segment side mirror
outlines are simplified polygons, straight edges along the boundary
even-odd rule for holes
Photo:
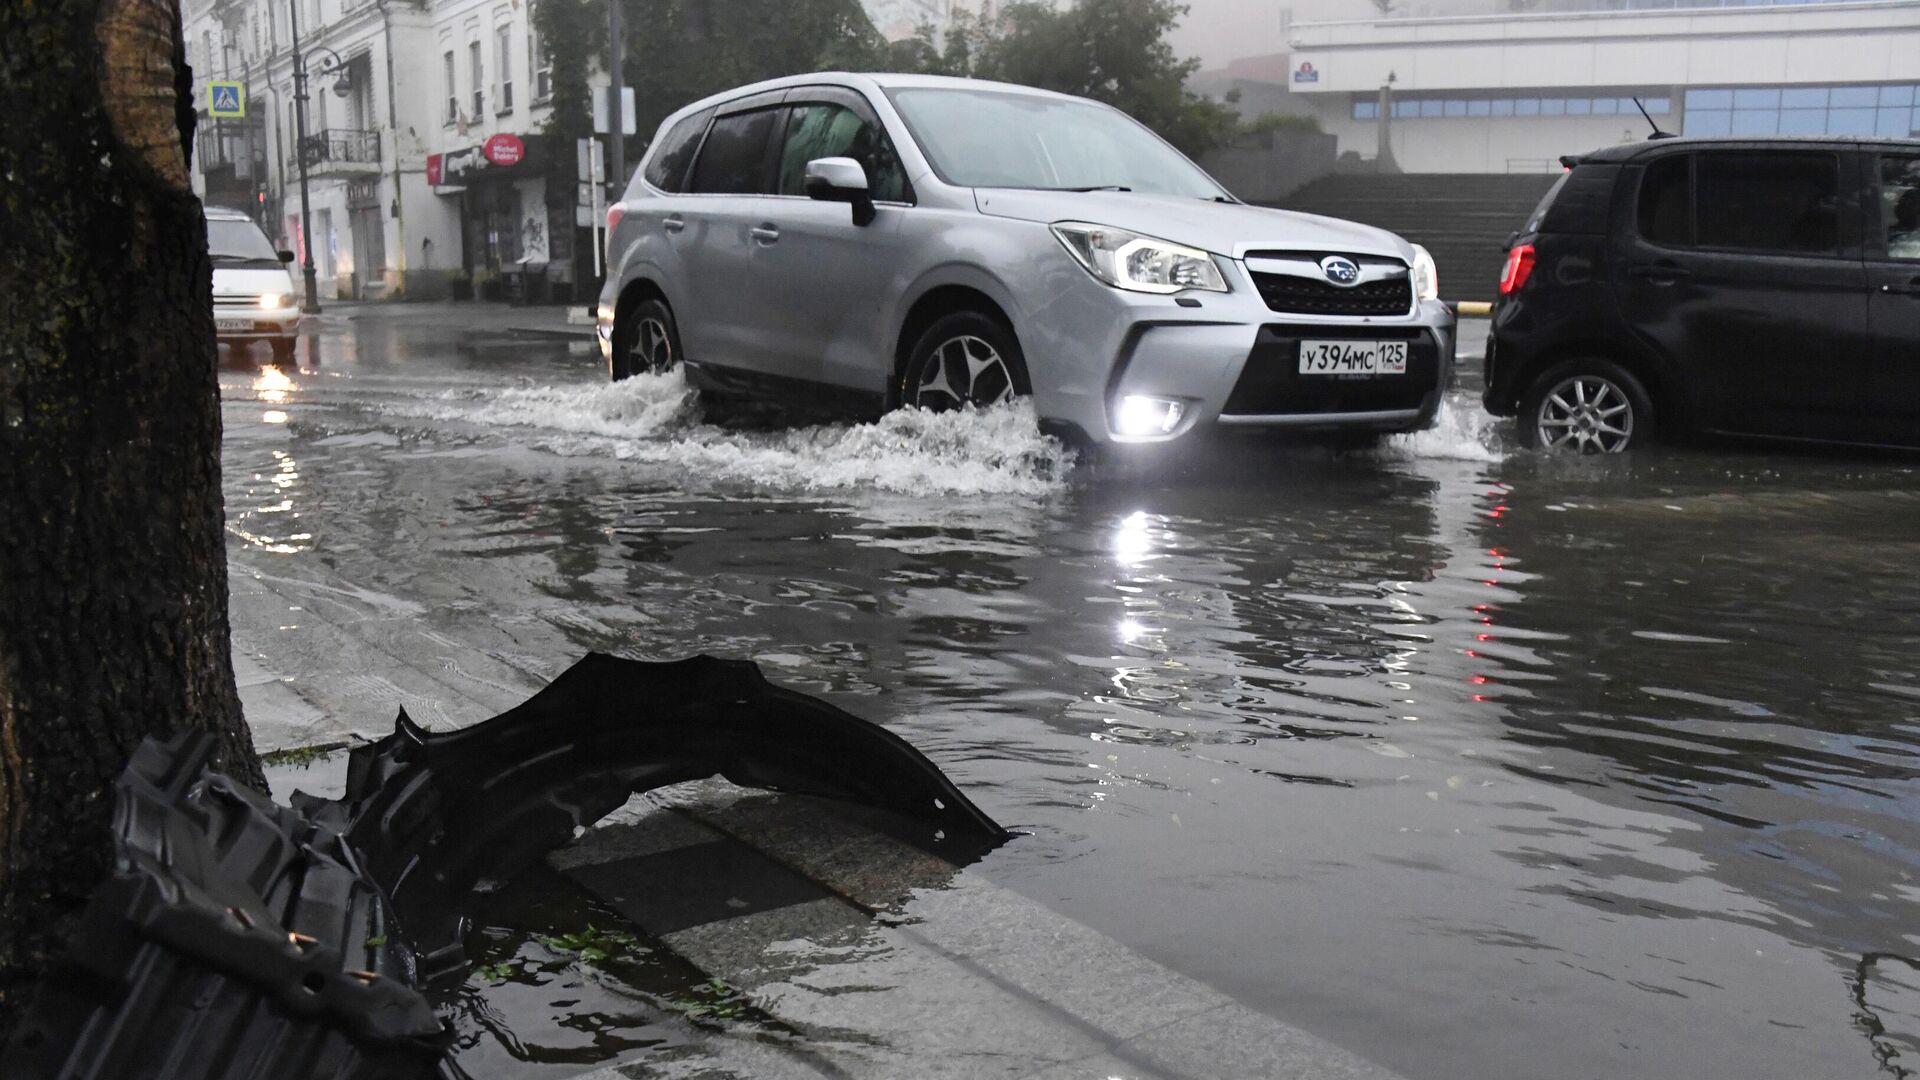
[[[869,182],[863,167],[852,158],[836,157],[812,160],[806,164],[804,186],[808,196],[815,200],[851,203],[854,224],[864,227],[874,219],[875,209],[870,193]]]
[[[290,264],[295,261],[296,257],[294,251],[283,249],[276,252],[279,261]]]

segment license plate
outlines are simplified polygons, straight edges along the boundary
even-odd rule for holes
[[[1304,340],[1300,343],[1298,372],[1304,375],[1398,375],[1406,373],[1408,343],[1404,341],[1373,341],[1351,340],[1327,341]]]
[[[231,319],[216,319],[216,331],[237,331],[244,332],[253,330],[253,320]]]

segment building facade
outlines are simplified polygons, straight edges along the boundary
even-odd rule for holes
[[[1522,13],[1290,23],[1286,90],[1311,106],[1323,129],[1338,136],[1342,154],[1370,159],[1378,153],[1383,118],[1392,161],[1407,172],[1497,173],[1556,170],[1559,156],[1648,135],[1641,105],[1662,130],[1683,134],[1850,134],[1907,136],[1920,130],[1920,0],[1717,2],[1713,0],[1545,0]],[[1386,118],[1381,117],[1382,86],[1390,87]]]

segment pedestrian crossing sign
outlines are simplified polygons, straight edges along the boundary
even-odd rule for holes
[[[214,81],[208,84],[209,92],[208,115],[212,117],[236,118],[245,117],[245,93],[243,84],[236,82]]]

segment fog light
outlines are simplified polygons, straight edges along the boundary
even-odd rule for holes
[[[1176,428],[1184,411],[1180,401],[1140,395],[1127,395],[1122,399],[1114,417],[1115,433],[1132,436],[1168,434]]]

